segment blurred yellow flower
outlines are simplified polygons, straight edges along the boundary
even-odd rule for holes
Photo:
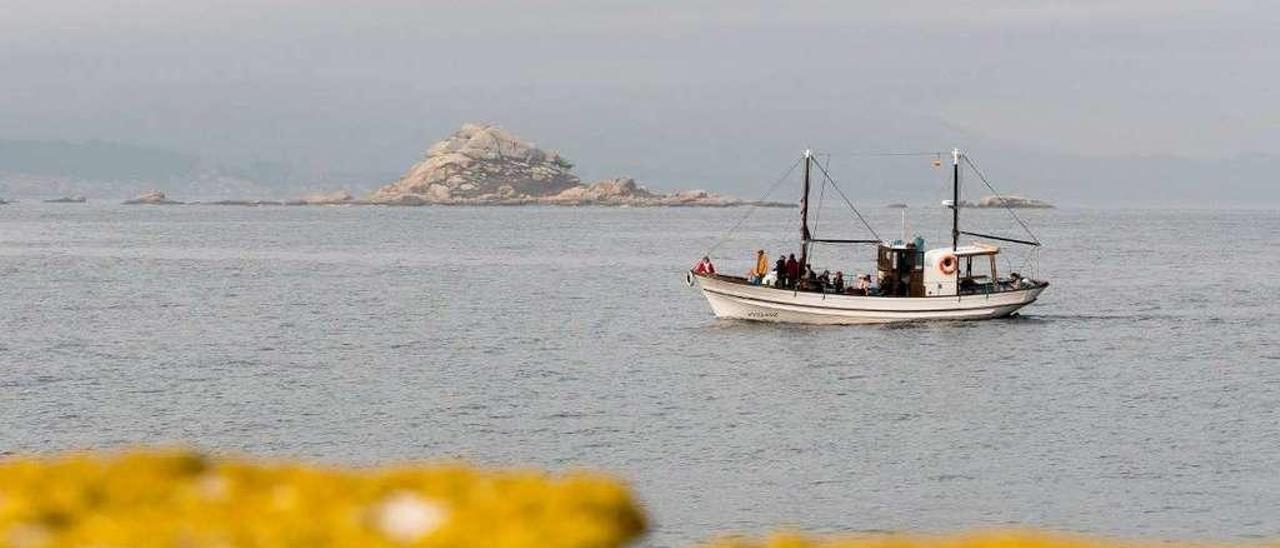
[[[554,476],[531,470],[484,470],[461,465],[408,466],[368,469],[347,469],[207,457],[193,452],[143,450],[116,454],[73,454],[49,458],[11,458],[0,462],[0,546],[26,547],[63,546],[130,547],[418,546],[425,547],[605,547],[625,545],[644,531],[644,517],[627,488],[610,477],[587,473]]]

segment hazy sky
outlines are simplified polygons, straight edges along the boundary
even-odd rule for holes
[[[766,166],[804,146],[895,149],[972,138],[1042,151],[1094,155],[1166,154],[1210,158],[1280,149],[1280,2],[1151,0],[1121,1],[758,2],[736,0],[661,2],[574,1],[464,2],[285,0],[253,2],[0,0],[0,138],[97,139],[170,147],[234,161],[258,157],[321,170],[400,171],[431,143],[465,121],[492,121],[568,155],[586,178],[636,172],[660,177],[707,176],[701,163],[767,156]]]

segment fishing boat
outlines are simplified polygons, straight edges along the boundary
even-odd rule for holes
[[[887,242],[881,239],[828,239],[813,237],[809,223],[810,178],[815,166],[834,185],[825,167],[815,161],[810,150],[803,154],[804,175],[800,211],[800,242],[799,265],[806,270],[813,244],[874,245],[878,286],[872,290],[835,288],[825,283],[812,283],[812,278],[797,282],[763,282],[759,279],[692,270],[686,276],[687,283],[700,289],[716,317],[767,322],[807,324],[856,324],[940,320],[975,320],[1007,317],[1035,301],[1050,283],[1012,272],[999,273],[996,260],[1003,249],[987,241],[1037,247],[1042,244],[1019,218],[1018,222],[1030,234],[1030,240],[965,231],[960,225],[961,162],[977,169],[958,149],[952,151],[952,199],[947,203],[952,219],[950,246],[923,250],[923,240]],[[961,246],[961,235],[980,239]]]

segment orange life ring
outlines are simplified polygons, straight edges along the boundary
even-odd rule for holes
[[[951,254],[944,255],[939,262],[939,268],[942,273],[946,275],[954,274],[957,270],[958,265],[958,261],[955,255]]]

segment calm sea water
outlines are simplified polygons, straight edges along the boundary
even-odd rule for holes
[[[683,285],[682,274],[745,210],[493,208],[325,208],[143,207],[22,203],[0,207],[0,447],[9,453],[180,441],[205,448],[345,463],[460,458],[483,463],[602,468],[629,479],[655,518],[649,545],[679,545],[726,531],[755,532],[786,525],[818,530],[943,530],[1014,524],[1117,535],[1225,539],[1280,536],[1280,212],[1043,210],[1024,214],[1047,245],[1038,255],[1038,273],[1054,285],[1020,317],[1002,321],[861,327],[787,327],[715,320],[701,296]],[[745,271],[755,248],[794,251],[796,210],[759,210],[713,255],[722,271]],[[869,269],[869,250],[820,250],[817,261],[849,272]],[[944,233],[945,212],[931,208],[913,212],[912,222],[934,244]],[[823,211],[818,230],[828,237],[859,237],[843,211]],[[965,212],[973,228],[1017,234],[1003,211]],[[900,231],[897,211],[867,211],[883,237]],[[1005,268],[1029,271],[1019,251]]]

